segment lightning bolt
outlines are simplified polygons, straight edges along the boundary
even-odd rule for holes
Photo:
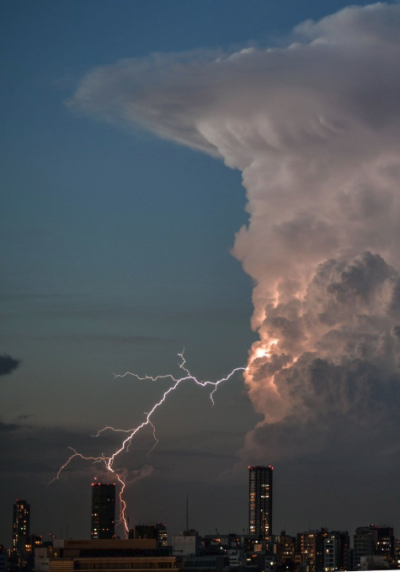
[[[156,430],[154,424],[150,422],[151,427],[152,425],[153,433],[154,443],[152,448],[148,451],[147,455],[149,458],[152,452],[153,452],[159,442],[159,441],[156,436]]]
[[[117,523],[123,525],[125,536],[128,537],[129,529],[126,514],[127,504],[123,497],[126,486],[126,483],[114,468],[115,459],[123,452],[128,452],[134,437],[147,426],[151,427],[153,432],[154,444],[148,453],[149,456],[159,442],[156,436],[156,432],[155,427],[151,419],[156,410],[164,403],[168,396],[178,388],[182,383],[191,381],[202,387],[210,387],[211,389],[209,396],[213,407],[215,405],[214,398],[215,393],[220,385],[231,378],[238,372],[244,372],[247,368],[239,367],[234,369],[226,376],[216,381],[203,380],[199,380],[191,374],[190,370],[186,367],[186,361],[184,355],[184,350],[177,355],[182,359],[178,366],[184,373],[183,377],[177,378],[170,374],[155,376],[147,376],[141,377],[135,373],[129,372],[122,374],[114,374],[114,378],[123,378],[127,376],[131,376],[141,381],[156,381],[168,379],[172,381],[172,385],[166,390],[159,401],[155,403],[149,412],[145,413],[145,417],[144,421],[134,428],[128,429],[120,429],[108,426],[101,429],[91,437],[99,438],[103,432],[110,431],[117,433],[122,433],[127,435],[123,440],[120,446],[109,456],[102,454],[97,457],[85,456],[78,452],[74,448],[69,447],[72,453],[65,463],[61,466],[56,475],[49,483],[49,485],[60,478],[61,474],[66,468],[76,457],[88,461],[92,461],[92,464],[103,463],[107,471],[111,473],[120,483],[119,499],[120,505],[120,517]]]

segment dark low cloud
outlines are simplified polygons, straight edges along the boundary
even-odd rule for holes
[[[4,355],[0,355],[0,375],[4,375],[11,374],[20,364],[20,360],[17,360],[6,354],[2,354]]]
[[[96,439],[91,436],[96,430],[86,432],[55,426],[45,427],[23,423],[8,423],[0,422],[0,449],[2,453],[2,463],[0,469],[0,479],[19,478],[24,479],[28,478],[45,485],[55,477],[60,466],[64,464],[71,453],[70,446],[74,447],[84,455],[101,455],[103,451],[109,451],[113,450],[121,437],[112,433],[104,434],[101,439]],[[93,475],[93,464],[78,459],[64,470],[64,478],[78,474]],[[97,464],[96,468],[101,468]]]
[[[21,427],[20,425],[16,424],[4,423],[0,421],[0,434],[4,434],[19,430]]]

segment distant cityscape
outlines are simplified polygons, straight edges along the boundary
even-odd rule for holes
[[[162,523],[135,525],[127,534],[125,540],[116,537],[116,485],[95,480],[91,486],[91,534],[88,540],[58,539],[53,536],[46,540],[30,532],[30,504],[25,500],[17,499],[14,505],[12,528],[12,544],[10,549],[0,545],[0,572],[124,572],[131,570],[138,572],[160,571],[183,572],[331,572],[338,570],[371,570],[400,569],[400,539],[395,539],[393,527],[370,524],[358,527],[354,532],[351,546],[349,531],[331,531],[325,528],[300,532],[291,537],[284,531],[274,535],[273,520],[273,466],[249,466],[249,505],[248,532],[222,534],[217,532],[200,536],[197,531],[189,528],[188,517],[186,529],[179,535],[168,537],[167,525]]]

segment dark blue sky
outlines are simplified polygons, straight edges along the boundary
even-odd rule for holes
[[[0,352],[22,361],[16,371],[1,377],[0,430],[8,451],[2,472],[0,542],[10,546],[12,505],[16,496],[31,501],[33,530],[46,535],[68,525],[70,536],[87,536],[89,526],[88,499],[91,474],[78,462],[63,480],[48,489],[42,484],[51,478],[67,455],[67,444],[91,450],[85,436],[105,425],[134,426],[159,394],[159,388],[129,381],[115,382],[112,374],[131,370],[145,375],[176,371],[177,354],[184,346],[189,366],[197,376],[214,378],[246,363],[248,350],[255,337],[250,328],[252,284],[230,252],[236,232],[248,221],[240,172],[228,168],[220,161],[138,130],[136,134],[71,112],[67,104],[82,76],[92,68],[151,53],[280,44],[299,21],[321,18],[346,6],[347,1],[295,0],[118,0],[48,0],[26,1],[14,0],[1,3],[0,32],[2,81],[0,234],[1,238],[0,323]],[[159,418],[161,441],[149,484],[132,491],[132,522],[164,520],[175,533],[184,523],[184,498],[186,491],[199,496],[193,502],[193,524],[203,532],[230,527],[237,531],[247,526],[246,474],[220,479],[236,465],[235,452],[242,447],[244,436],[258,420],[245,393],[240,378],[222,390],[213,411],[204,395],[192,388],[185,388]],[[133,471],[143,465],[148,443],[144,442],[128,464]],[[327,524],[309,516],[295,520],[298,526]],[[279,525],[289,524],[292,513],[282,505]],[[153,490],[154,500],[142,501],[143,496]],[[290,484],[290,469],[286,470],[286,485]],[[214,507],[206,511],[206,500]]]

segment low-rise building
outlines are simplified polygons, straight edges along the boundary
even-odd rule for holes
[[[173,556],[194,556],[199,555],[200,547],[200,538],[196,530],[187,531],[181,535],[177,535],[173,536],[172,543]]]
[[[145,539],[141,540],[133,539],[126,540],[109,539],[105,540],[67,540],[55,541],[52,550],[45,548],[40,548],[35,551],[35,572],[73,572],[77,571],[94,572],[125,572],[129,571],[142,572],[178,572],[175,557],[169,555],[169,549],[158,549],[156,539]]]

